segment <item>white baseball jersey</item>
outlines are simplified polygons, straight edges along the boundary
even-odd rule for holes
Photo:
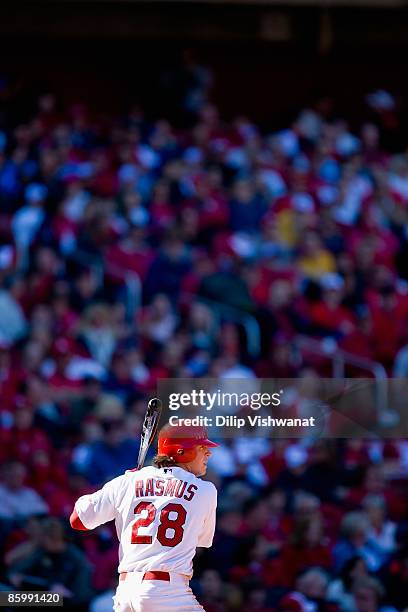
[[[210,482],[201,480],[191,473],[179,467],[159,468],[149,466],[138,471],[132,470],[108,482],[98,491],[92,494],[83,496],[76,501],[75,508],[85,528],[92,529],[114,519],[119,542],[119,572],[146,571],[166,571],[192,576],[192,560],[198,547],[210,547],[213,539],[215,524],[217,493],[215,486]]]

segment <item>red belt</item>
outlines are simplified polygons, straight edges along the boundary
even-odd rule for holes
[[[148,571],[143,575],[142,580],[153,580],[170,581],[170,575],[168,572],[158,571]],[[120,581],[124,581],[129,572],[121,572],[119,578]]]

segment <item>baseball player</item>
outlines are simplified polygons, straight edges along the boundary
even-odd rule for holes
[[[206,473],[208,459],[211,454],[210,448],[219,445],[209,440],[204,427],[188,427],[167,425],[159,433],[158,452],[153,461],[153,465],[139,470],[130,470],[105,484],[98,492],[78,498],[70,518],[71,525],[74,529],[89,530],[114,519],[119,542],[119,583],[114,598],[114,610],[118,612],[168,612],[172,610],[187,612],[202,610],[189,586],[192,575],[192,560],[198,547],[210,547],[214,536],[217,493],[213,483],[199,479]]]

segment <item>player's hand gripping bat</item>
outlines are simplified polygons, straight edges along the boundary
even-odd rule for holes
[[[137,471],[143,467],[147,452],[156,434],[162,409],[162,405],[160,400],[156,398],[153,398],[148,402],[148,406],[142,427],[141,438],[137,466]]]

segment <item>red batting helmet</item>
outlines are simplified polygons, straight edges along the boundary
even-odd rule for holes
[[[182,425],[178,426],[167,425],[159,432],[158,443],[158,455],[166,455],[178,463],[188,463],[196,458],[196,446],[201,446],[216,447],[220,445],[209,440],[206,428],[202,426],[186,426]]]

